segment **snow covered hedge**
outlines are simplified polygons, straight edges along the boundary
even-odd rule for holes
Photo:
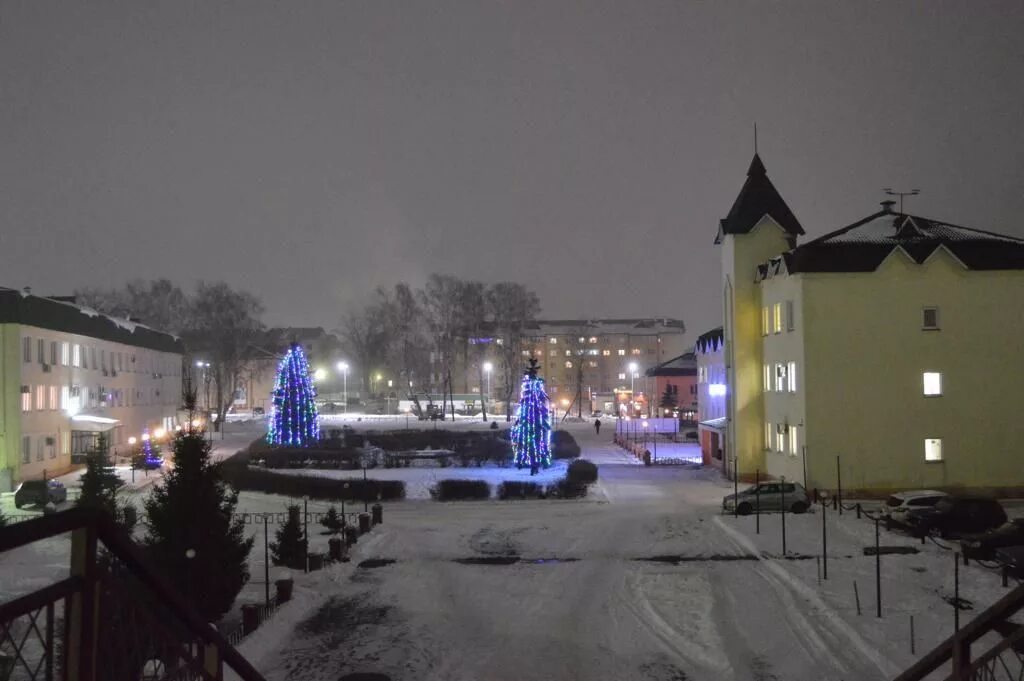
[[[437,485],[431,490],[432,497],[439,501],[468,500],[486,500],[490,498],[490,485],[484,480],[445,479],[438,481]]]
[[[359,501],[367,500],[372,501],[380,500],[387,501],[405,499],[405,482],[399,481],[355,478],[351,479],[342,479],[277,473],[251,468],[245,465],[233,462],[221,468],[222,478],[238,491],[254,491],[296,497],[307,496],[312,499]]]
[[[597,465],[588,460],[581,459],[571,462],[568,467],[566,479],[575,483],[582,484],[588,484],[596,482],[598,478],[598,469]]]
[[[552,455],[554,459],[560,459],[575,458],[581,455],[581,449],[573,436],[568,432],[564,430],[559,430],[552,433],[551,440]]]
[[[504,481],[497,487],[496,494],[498,498],[503,500],[514,499],[537,499],[545,497],[545,489],[541,484],[534,482],[512,481]]]

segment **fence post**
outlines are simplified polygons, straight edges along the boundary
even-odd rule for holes
[[[786,513],[785,488],[785,476],[780,476],[781,504],[782,526],[782,548],[783,556],[786,556],[787,552],[786,541]]]
[[[853,583],[854,589],[855,600],[857,615],[859,616],[862,614],[858,587],[856,580],[855,579]]]
[[[269,555],[268,524],[268,514],[264,512],[264,532],[265,574],[265,603],[268,607],[270,603],[270,593],[269,570],[270,561]]]
[[[842,494],[841,479],[840,460],[840,456],[836,455],[837,477],[837,506],[839,515],[842,515],[843,510],[842,505]]]
[[[84,527],[72,531],[70,575],[84,578],[82,590],[71,595],[68,617],[68,636],[66,642],[66,681],[93,681],[95,674],[96,633],[98,626],[98,603],[99,591],[96,587],[96,559],[97,539],[96,526],[91,522]]]
[[[827,512],[825,506],[822,506],[822,547],[823,575],[826,582],[828,578],[827,567],[827,543],[826,514]]]
[[[756,534],[759,534],[760,528],[759,499],[759,469],[756,469],[755,476],[755,505],[756,527]]]
[[[879,519],[875,517],[875,546],[876,550],[875,554],[876,570],[876,604],[877,612],[876,617],[882,618],[881,599],[880,559]]]
[[[734,493],[734,518],[738,518],[738,507],[739,503],[738,496],[738,457],[734,455],[733,460]]]
[[[959,632],[959,605],[960,601],[959,596],[959,569],[960,557],[959,552],[954,552],[954,600],[953,604],[954,610],[954,631]]]
[[[914,615],[910,614],[910,646],[911,654],[916,655],[915,635],[914,624]]]

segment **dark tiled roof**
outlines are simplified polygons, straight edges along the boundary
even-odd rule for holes
[[[102,314],[90,308],[55,299],[30,294],[7,288],[0,288],[0,323],[20,324],[85,336],[170,353],[183,354],[184,350],[181,340],[172,335],[157,331],[144,325]]]
[[[697,366],[695,352],[688,352],[646,370],[644,375],[649,377],[666,376],[695,376],[697,373]]]
[[[968,268],[974,270],[1024,269],[1024,239],[955,225],[922,217],[883,210],[851,225],[806,243],[759,266],[757,275],[759,280],[777,274],[783,261],[788,272],[873,272],[895,249],[900,248],[916,263],[924,263],[938,248],[943,247]]]
[[[724,343],[724,330],[721,325],[699,336],[695,345],[695,351],[705,354],[717,351]]]
[[[764,165],[756,153],[747,172],[747,178],[727,216],[720,221],[719,232],[714,242],[719,244],[724,234],[747,234],[765,215],[769,215],[790,235],[801,235],[805,233],[795,216],[768,177]]]

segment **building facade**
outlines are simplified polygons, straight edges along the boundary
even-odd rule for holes
[[[655,379],[649,405],[648,416],[665,417],[677,416],[681,421],[691,424],[696,421],[698,408],[698,369],[696,357],[692,350],[649,369],[645,373],[645,377]],[[667,398],[674,406],[664,406]]]
[[[99,314],[91,309],[11,289],[0,289],[0,480],[0,490],[9,491],[20,481],[61,474],[90,449],[100,433],[106,433],[113,455],[127,454],[130,445],[147,433],[154,437],[174,430],[182,395],[181,380],[183,347],[177,338],[132,322]]]
[[[892,202],[860,221],[798,246],[795,240],[802,231],[780,197],[772,201],[763,188],[767,179],[759,159],[751,167],[761,191],[742,191],[736,202],[746,219],[719,231],[723,254],[724,338],[728,385],[727,459],[735,455],[741,477],[751,478],[756,469],[812,487],[834,489],[840,482],[847,493],[881,494],[907,488],[964,489],[1008,494],[1024,489],[1024,470],[1020,466],[1024,422],[1019,417],[1024,401],[1019,379],[1024,371],[1020,340],[1024,335],[1024,240],[894,211]]]
[[[698,338],[694,348],[697,364],[698,431],[704,465],[712,465],[724,470],[728,415],[727,398],[727,378],[724,360],[724,334],[723,327],[718,327],[703,334]]]

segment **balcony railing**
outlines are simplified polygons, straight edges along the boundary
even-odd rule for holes
[[[0,528],[0,553],[70,532],[69,576],[0,605],[0,681],[118,681],[223,680],[225,665],[242,681],[264,681],[259,673],[151,568],[135,543],[101,511],[75,509]]]

